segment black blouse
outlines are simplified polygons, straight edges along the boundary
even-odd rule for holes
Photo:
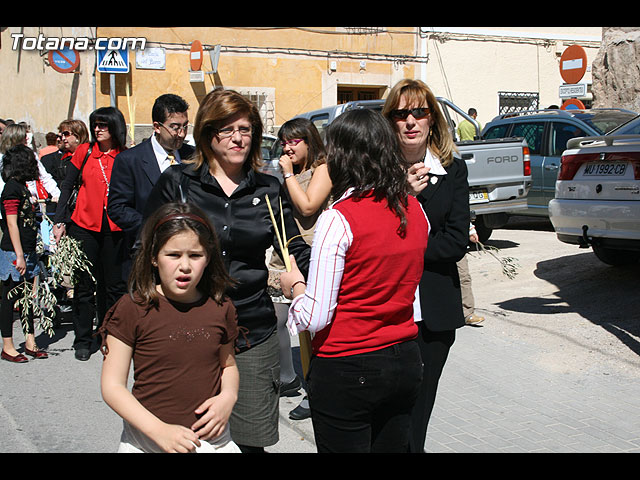
[[[36,251],[37,237],[39,226],[37,219],[35,207],[30,200],[31,195],[25,184],[21,184],[12,178],[6,182],[0,198],[0,212],[2,216],[1,224],[2,232],[2,239],[0,242],[0,249],[7,251],[15,251],[9,233],[6,219],[7,215],[4,206],[4,200],[18,200],[19,202],[17,221],[21,244],[24,253],[30,253]]]
[[[181,191],[185,193],[186,200],[198,206],[207,213],[215,228],[220,243],[223,259],[231,277],[239,283],[227,293],[237,310],[239,326],[246,328],[246,337],[241,334],[236,345],[243,351],[265,341],[276,328],[276,314],[270,296],[267,292],[268,269],[265,262],[266,251],[272,246],[280,255],[280,249],[265,198],[267,194],[279,229],[280,227],[280,201],[281,197],[287,239],[300,234],[293,217],[292,208],[277,178],[251,170],[233,193],[228,197],[210,172],[207,164],[198,169],[192,164],[179,164],[165,170],[152,190],[145,207],[144,219],[148,218],[158,207],[167,202],[181,200]],[[310,253],[310,247],[300,236],[289,243],[289,253],[293,255],[300,270],[307,276]]]

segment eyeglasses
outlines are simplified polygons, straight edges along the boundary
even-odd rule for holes
[[[69,131],[63,131],[62,133],[61,131],[60,137],[76,136],[75,135],[75,134]]]
[[[296,139],[292,139],[280,142],[282,147],[289,146],[295,146],[299,144],[300,142],[304,141],[304,139],[298,138]]]
[[[162,126],[170,132],[174,134],[178,134],[182,131],[187,132],[189,127],[188,124],[186,125],[170,124],[172,125],[167,126],[160,122],[156,122]]]
[[[253,131],[252,127],[243,126],[236,129],[229,127],[224,128],[216,130],[216,135],[223,139],[232,137],[236,131],[240,133],[241,136],[251,136]]]
[[[406,119],[410,113],[415,119],[420,119],[426,117],[430,113],[430,109],[427,107],[418,107],[420,108],[406,109],[402,109],[392,110],[390,113],[392,118],[399,119]]]
[[[108,124],[106,123],[100,122],[96,122],[94,126],[94,128],[101,130],[108,130]]]

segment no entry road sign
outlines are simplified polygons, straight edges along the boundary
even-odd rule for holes
[[[569,84],[577,84],[585,74],[587,66],[587,57],[584,48],[578,45],[570,45],[562,54],[560,60],[560,73],[564,81]]]

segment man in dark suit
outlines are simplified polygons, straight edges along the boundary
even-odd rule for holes
[[[153,135],[139,144],[118,154],[115,158],[110,181],[107,212],[109,216],[126,234],[129,248],[132,249],[142,225],[142,214],[148,197],[153,187],[163,171],[172,164],[181,162],[189,157],[196,149],[184,142],[188,128],[188,110],[189,106],[185,100],[175,94],[165,94],[157,98],[152,109]],[[125,265],[125,275],[129,270],[128,265]]]

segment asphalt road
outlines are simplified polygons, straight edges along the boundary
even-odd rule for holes
[[[471,251],[469,257],[477,311],[487,319],[477,327],[461,328],[445,368],[426,443],[428,452],[602,452],[640,451],[640,313],[640,266],[611,267],[601,263],[590,251],[558,242],[548,222],[517,218],[504,229],[495,230],[487,245],[499,248],[498,258],[513,257],[520,266],[514,279],[503,276],[499,260],[489,254]],[[75,361],[72,348],[73,334],[70,324],[63,324],[52,339],[39,333],[38,344],[48,350],[50,358],[17,365],[0,361],[0,452],[78,453],[115,451],[121,430],[120,420],[102,400],[99,389],[101,353],[94,354],[88,362]],[[315,451],[311,420],[291,421],[286,414],[299,403],[301,396],[281,399],[280,442],[267,450],[275,453]],[[21,347],[24,340],[16,321],[14,338]],[[297,342],[295,337],[291,342],[295,353]]]

